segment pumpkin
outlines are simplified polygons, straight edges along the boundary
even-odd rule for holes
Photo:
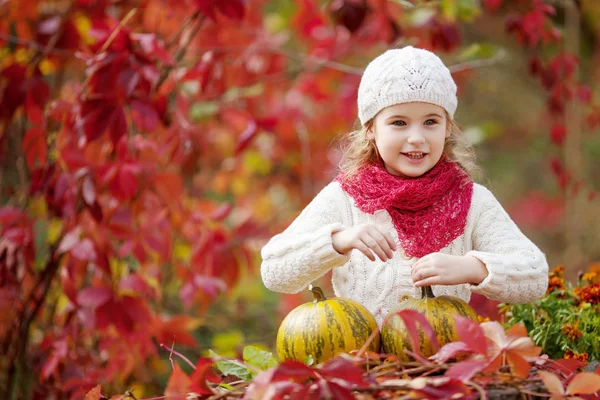
[[[402,362],[410,359],[403,349],[411,349],[409,335],[402,319],[397,313],[402,310],[409,309],[417,311],[423,314],[432,327],[437,336],[439,346],[459,340],[453,316],[458,315],[477,321],[477,313],[465,302],[457,297],[444,295],[435,298],[431,287],[422,287],[422,294],[420,299],[408,298],[403,301],[389,313],[382,325],[381,337],[384,353],[396,355]],[[420,325],[416,324],[419,331],[421,356],[426,358],[435,354],[435,350],[425,332],[420,329]]]
[[[309,290],[313,293],[314,300],[296,307],[283,320],[278,331],[276,343],[277,354],[281,361],[292,360],[303,362],[307,360],[308,356],[312,356],[315,364],[328,361],[339,353],[360,349],[375,330],[377,332],[367,349],[372,351],[379,352],[380,346],[380,333],[376,322],[373,316],[366,308],[354,301],[342,297],[326,298],[321,288],[309,286]]]

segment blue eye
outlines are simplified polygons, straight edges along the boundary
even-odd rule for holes
[[[425,125],[434,125],[438,123],[437,121],[433,119],[428,119],[430,120],[425,121]]]
[[[401,120],[398,120],[393,122],[392,121],[392,125],[399,126],[405,126],[406,124],[405,122]]]

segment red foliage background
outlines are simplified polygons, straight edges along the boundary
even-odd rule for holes
[[[589,107],[588,123],[600,121],[589,90],[573,77],[579,59],[561,51],[545,56],[538,50],[558,45],[561,40],[553,5],[541,0],[484,0],[482,8],[474,1],[455,8],[448,2],[367,0],[299,1],[285,7],[265,0],[206,0],[40,1],[0,2],[0,51],[0,153],[5,168],[0,186],[3,205],[0,209],[0,354],[0,392],[16,398],[45,398],[52,395],[78,398],[102,381],[122,387],[133,378],[150,381],[154,372],[143,364],[157,358],[160,343],[198,346],[191,332],[213,301],[234,287],[243,273],[257,269],[257,243],[279,230],[277,214],[285,200],[301,205],[330,174],[336,156],[328,145],[336,133],[349,130],[355,118],[355,99],[362,66],[367,60],[387,47],[409,42],[444,54],[456,51],[461,45],[460,24],[483,12],[506,14],[506,31],[531,51],[529,70],[548,92],[548,106],[554,118],[548,137],[559,147],[568,134],[561,122],[566,102],[576,97]],[[564,191],[584,187],[557,158],[552,161],[552,169]],[[429,9],[424,20],[412,21],[408,15],[413,7]],[[464,80],[470,62],[455,67],[457,81]],[[277,188],[285,188],[290,195],[280,195]]]

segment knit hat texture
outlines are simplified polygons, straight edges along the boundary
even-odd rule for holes
[[[383,109],[392,105],[410,102],[425,102],[441,106],[453,119],[457,106],[457,87],[448,69],[443,63],[440,58],[430,51],[409,46],[401,49],[394,49],[388,50],[371,61],[363,73],[358,91],[358,116],[363,125]]]

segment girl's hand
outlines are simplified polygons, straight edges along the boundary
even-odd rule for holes
[[[487,277],[488,273],[486,266],[481,261],[474,257],[470,256],[458,256],[436,252],[427,255],[421,258],[413,265],[411,273],[413,281],[417,287],[436,285],[452,285],[470,283],[475,285],[479,284]]]
[[[353,249],[357,249],[367,256],[371,261],[375,261],[375,254],[384,262],[392,258],[393,254],[397,247],[389,231],[389,227],[384,224],[376,223],[365,223],[367,224],[358,225],[332,234],[332,243],[334,248],[338,253],[345,254]]]

